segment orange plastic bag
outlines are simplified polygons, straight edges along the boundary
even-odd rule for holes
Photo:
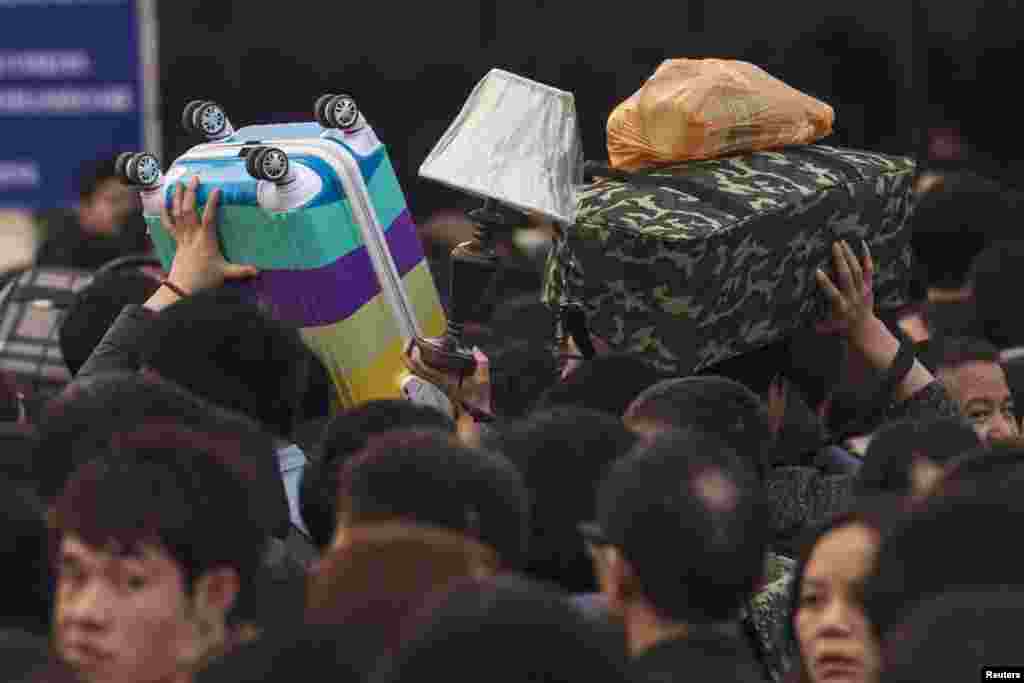
[[[834,123],[834,111],[830,106],[789,86],[755,65],[740,61],[716,59],[673,59],[664,61],[649,80],[635,93],[612,112],[607,125],[607,144],[610,163],[614,168],[632,170],[696,159],[709,159],[737,153],[769,149],[798,144],[810,144],[830,134]]]

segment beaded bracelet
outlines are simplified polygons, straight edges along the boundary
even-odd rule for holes
[[[160,282],[161,285],[166,287],[176,294],[182,298],[187,298],[188,294],[182,289],[178,286],[174,284],[168,279],[162,279]]]

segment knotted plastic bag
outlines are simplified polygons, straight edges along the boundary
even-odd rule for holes
[[[733,154],[815,142],[832,133],[834,114],[832,107],[791,87],[755,65],[743,61],[715,59],[671,59],[663,62],[652,77],[635,93],[612,112],[607,125],[609,161],[614,168],[632,170],[698,159],[709,159]]]

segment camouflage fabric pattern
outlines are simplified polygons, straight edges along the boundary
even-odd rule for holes
[[[788,671],[795,656],[794,647],[788,633],[787,625],[791,599],[790,592],[795,573],[796,562],[792,559],[775,553],[768,553],[766,561],[766,579],[764,585],[750,600],[744,617],[750,624],[757,637],[763,664],[772,680],[780,683]]]
[[[591,332],[607,341],[613,350],[639,353],[664,373],[686,374],[770,343],[825,314],[825,301],[813,276],[817,267],[832,272],[831,243],[844,238],[857,250],[862,239],[869,244],[876,266],[876,306],[883,311],[905,305],[911,265],[908,222],[912,211],[913,159],[875,153],[813,145],[682,164],[655,172],[680,183],[630,182],[602,177],[582,189],[577,223],[558,233],[546,266],[542,300],[555,310],[570,304],[583,306]]]

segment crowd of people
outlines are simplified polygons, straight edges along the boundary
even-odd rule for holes
[[[60,347],[73,382],[33,411],[11,381],[1,388],[4,557],[12,571],[0,640],[0,678],[20,682],[185,683],[311,679],[389,683],[423,680],[666,682],[704,677],[748,683],[962,681],[1018,663],[1011,622],[1024,616],[1024,589],[1011,548],[997,545],[1024,495],[1024,443],[1014,405],[1024,338],[1009,302],[1023,243],[978,238],[990,220],[1012,221],[1007,195],[974,177],[949,173],[923,181],[912,229],[919,270],[914,304],[900,311],[876,311],[868,245],[836,243],[831,270],[816,275],[831,308],[829,319],[767,348],[685,377],[664,377],[629,353],[565,359],[539,346],[480,361],[471,376],[437,375],[456,413],[404,400],[380,400],[332,412],[330,378],[295,330],[238,295],[231,282],[258,276],[256,268],[225,261],[216,236],[216,191],[198,215],[196,180],[178,186],[163,221],[178,247],[163,279],[134,268],[110,271],[79,293],[60,330]],[[95,183],[76,228],[52,238],[42,257],[66,265],[85,232],[107,235],[121,217],[117,184]]]

